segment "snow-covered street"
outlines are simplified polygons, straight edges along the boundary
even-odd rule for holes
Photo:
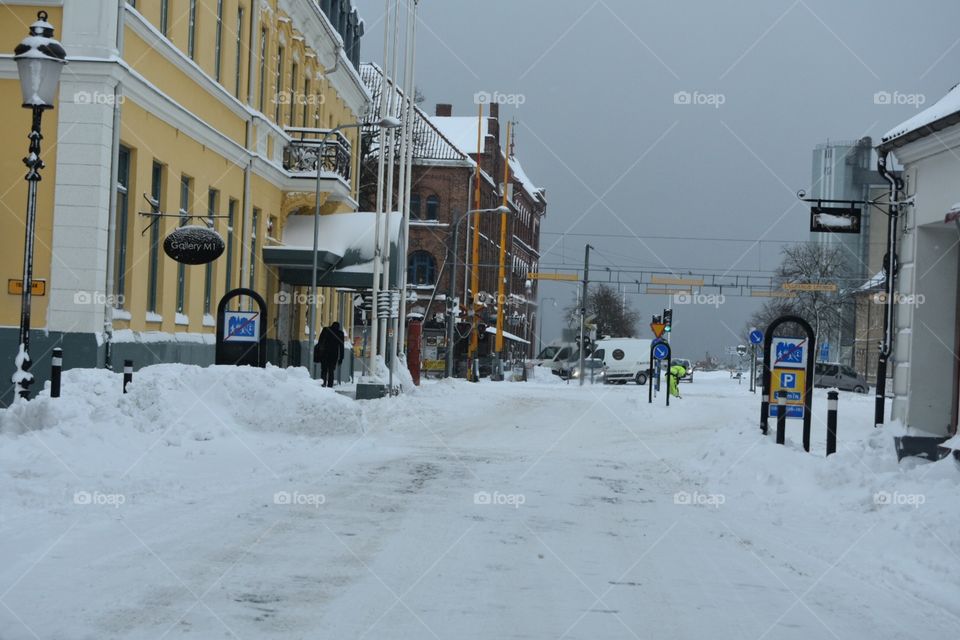
[[[102,371],[68,371],[61,400],[40,399],[0,412],[2,482],[0,535],[0,639],[38,638],[738,638],[769,639],[954,637],[960,620],[955,462],[896,464],[891,431],[871,427],[872,397],[841,393],[838,455],[824,459],[825,391],[816,392],[813,453],[801,450],[799,420],[788,424],[788,447],[778,447],[758,430],[759,398],[723,372],[700,374],[669,407],[647,404],[646,391],[633,385],[578,387],[551,380],[511,383],[427,382],[415,392],[390,400],[356,402],[315,386],[303,370],[208,368],[162,365],[139,372],[129,395],[121,396],[118,376]]]

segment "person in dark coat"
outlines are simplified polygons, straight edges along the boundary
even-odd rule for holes
[[[336,367],[341,364],[344,354],[344,345],[345,335],[338,321],[327,327],[323,328],[314,349],[314,361],[319,363],[321,368],[321,378],[325,387],[333,387]]]

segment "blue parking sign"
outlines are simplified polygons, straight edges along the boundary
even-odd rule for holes
[[[797,375],[794,373],[780,373],[780,389],[795,389],[797,385]]]

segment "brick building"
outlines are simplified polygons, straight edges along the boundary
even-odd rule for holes
[[[476,115],[459,117],[453,115],[451,105],[439,104],[433,117],[417,107],[415,118],[409,245],[407,254],[408,288],[411,292],[410,314],[424,316],[426,341],[423,359],[442,359],[447,293],[454,268],[446,264],[448,247],[452,237],[451,225],[462,213],[474,208],[473,182],[478,161],[481,168],[481,209],[500,207],[502,198],[500,191],[509,144],[504,140],[505,126],[501,126],[497,104],[489,105],[489,114],[481,120]],[[546,213],[546,193],[531,182],[516,157],[510,152],[510,178],[506,266],[507,276],[504,328],[507,351],[527,356],[535,347],[537,282],[528,280],[528,273],[538,271],[541,220]],[[491,302],[481,312],[481,319],[492,331],[495,327],[500,228],[500,215],[486,214],[473,217],[480,225],[480,289]],[[467,320],[459,301],[470,295],[468,271],[472,231],[465,221],[459,228],[455,277],[456,305],[461,323]],[[379,110],[383,73],[377,65],[363,64],[360,75],[373,96],[374,110]],[[372,184],[367,178],[361,197],[376,191],[374,167]],[[483,352],[493,348],[493,340],[484,340]],[[376,111],[370,118],[376,120],[381,116]],[[466,336],[458,332],[460,339],[465,341]],[[478,150],[478,132],[482,143]]]

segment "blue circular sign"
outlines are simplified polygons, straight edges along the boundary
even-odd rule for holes
[[[750,340],[752,344],[759,344],[763,342],[764,337],[763,332],[758,329],[754,329],[754,330],[750,332]]]
[[[669,354],[669,347],[663,343],[659,343],[654,346],[653,353],[654,357],[658,360],[662,360],[666,358]]]

